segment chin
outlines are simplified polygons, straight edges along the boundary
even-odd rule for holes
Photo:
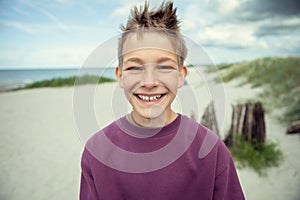
[[[167,117],[166,113],[166,109],[164,108],[160,105],[155,105],[153,106],[152,106],[146,109],[141,110],[137,109],[136,108],[135,113],[139,116],[143,118],[149,119],[153,119],[163,117]]]

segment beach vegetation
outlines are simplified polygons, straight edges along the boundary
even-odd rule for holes
[[[271,167],[277,167],[283,160],[283,155],[282,151],[278,147],[278,143],[268,141],[264,143],[252,142],[245,141],[242,137],[236,137],[236,142],[234,146],[228,147],[236,164],[238,168],[243,168],[248,167],[256,172],[262,176],[267,176],[267,170]]]
[[[217,79],[220,81],[228,82],[234,79],[238,79],[241,81],[240,85],[249,84],[254,88],[259,87],[263,87],[263,92],[259,96],[266,106],[267,111],[275,110],[274,108],[283,110],[283,115],[279,118],[287,122],[300,120],[300,57],[268,57],[266,58],[259,59],[252,61],[230,64],[221,64],[216,66],[221,75],[222,79]]]
[[[82,76],[72,76],[65,78],[51,78],[53,79],[39,81],[27,84],[25,86],[14,89],[14,90],[27,89],[37,88],[48,87],[57,87],[74,86],[74,84],[78,85],[93,84],[99,84],[109,82],[115,82],[116,80],[111,78],[103,77],[92,75],[84,75]]]

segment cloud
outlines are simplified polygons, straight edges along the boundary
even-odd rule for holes
[[[212,9],[213,7],[217,8],[218,12],[224,15],[230,14],[239,7],[240,7],[240,5],[242,1],[236,0],[214,0],[216,1],[211,1],[213,2],[210,6]]]
[[[299,0],[283,0],[285,1],[279,0],[253,0],[251,1],[245,1],[235,10],[236,14],[236,16],[241,13],[240,17],[245,20],[260,20],[263,18],[280,17],[284,17],[299,16],[300,12],[300,5]]]
[[[265,1],[254,0],[250,1],[246,0],[212,0],[202,4],[194,2],[186,6],[186,7],[183,13],[183,31],[186,32],[194,39],[198,42],[207,47],[215,47],[231,49],[268,49],[278,48],[292,51],[292,47],[296,52],[298,48],[293,45],[290,48],[286,47],[288,44],[281,40],[289,38],[289,41],[293,40],[298,41],[300,34],[300,12],[299,5],[294,0],[283,1],[263,0]],[[280,11],[281,8],[285,11]]]
[[[250,0],[248,1],[242,1],[238,6],[233,9],[231,13],[227,13],[227,15],[223,15],[224,19],[229,21],[235,23],[246,26],[251,25],[256,29],[255,34],[259,37],[265,36],[280,35],[284,35],[292,33],[294,31],[300,31],[300,4],[298,0],[284,0],[286,1],[278,0]],[[223,7],[220,4],[219,7]]]
[[[27,51],[26,54],[22,51],[4,50],[0,50],[0,65],[7,67],[32,67],[36,66],[41,67],[57,66],[55,67],[68,66],[80,66],[85,60],[91,52],[93,48],[84,46],[74,48],[68,47],[56,47],[58,48],[52,47],[43,48]]]
[[[113,11],[110,17],[115,18],[120,18],[127,17],[129,15],[131,7],[130,5],[127,5],[119,7],[114,10]]]
[[[19,65],[23,63],[27,65],[47,65],[51,66],[80,64],[94,46],[117,32],[119,24],[125,23],[132,7],[143,5],[145,1],[135,0],[124,0],[120,1],[108,0],[99,0],[86,3],[82,1],[61,0],[45,1],[19,0],[0,6],[0,32],[3,36],[1,42],[1,63],[14,63],[10,65]],[[276,0],[192,0],[188,1],[176,0],[174,2],[181,24],[182,33],[189,38],[202,45],[213,58],[215,62],[246,60],[264,56],[283,55],[300,55],[300,15],[298,2],[291,0],[282,1]],[[157,7],[161,4],[162,0],[149,0],[150,7]],[[22,46],[16,46],[19,40],[22,40]],[[81,51],[82,45],[90,46]],[[27,51],[34,48],[35,52]]]
[[[26,33],[31,34],[35,32],[33,28],[32,27],[19,22],[13,21],[2,21],[4,22],[0,22],[0,27],[2,27],[1,30],[3,27],[7,27],[16,29]]]
[[[252,27],[242,26],[232,24],[228,24],[222,25],[223,24],[219,24],[214,26],[209,27],[205,27],[204,30],[199,32],[198,35],[198,41],[205,46],[219,46],[228,48],[233,49],[240,49],[256,47],[261,48],[268,48],[268,46],[263,40],[259,40],[259,39],[255,37],[253,28]]]
[[[259,25],[255,33],[257,36],[261,37],[265,36],[284,35],[288,35],[300,30],[300,18],[298,17],[292,17],[290,18],[275,18],[263,20],[259,23],[258,22]]]
[[[191,5],[187,5],[182,13],[182,21],[181,26],[183,31],[186,32],[192,31],[196,29],[199,24],[197,23],[200,22],[196,19],[199,19],[199,14],[200,10],[199,7],[194,5],[195,4],[189,4]]]
[[[122,0],[124,1],[120,1],[120,5],[113,10],[111,16],[111,17],[116,18],[123,18],[127,19],[128,15],[129,16],[131,9],[135,6],[139,7],[144,6],[144,2],[146,1],[134,0]],[[160,0],[148,0],[148,1],[150,9],[159,7],[162,3],[162,1]]]
[[[200,2],[195,0],[192,0],[188,2],[178,1],[174,3],[182,6],[177,9],[182,22],[181,26],[184,34],[207,47],[217,47],[225,49],[234,50],[261,49],[270,50],[274,47],[278,48],[291,50],[291,48],[286,48],[284,42],[279,42],[274,40],[279,40],[277,36],[281,36],[281,39],[287,36],[300,31],[300,19],[299,17],[300,11],[298,3],[294,0],[289,0],[285,1],[275,0],[204,0]],[[115,9],[112,15],[122,17],[128,17],[130,8],[134,5],[142,5],[132,1],[124,1],[119,7]],[[297,38],[297,34],[289,37]]]
[[[127,19],[127,18],[130,14],[131,9],[135,6],[139,7],[143,5],[145,3],[140,1],[134,0],[133,1],[125,0],[123,1],[120,1],[120,5],[113,10],[111,16],[109,17],[116,18],[123,18]]]
[[[36,34],[44,32],[55,31],[61,31],[61,26],[60,26],[56,24],[39,24],[23,23],[16,21],[0,21],[0,26],[2,29],[3,31],[3,28],[11,28],[16,29],[22,32],[24,32],[28,34]],[[78,25],[66,25],[63,31],[69,31],[67,32],[78,31],[82,32],[93,31],[97,31],[97,28],[95,27],[86,26]]]
[[[24,3],[24,4],[32,9],[37,12],[40,13],[45,16],[49,19],[55,24],[56,24],[56,26],[63,30],[67,30],[67,26],[63,23],[60,20],[60,19],[53,14],[49,11],[48,11],[45,9],[36,5],[36,4],[30,2],[24,1],[21,2]]]

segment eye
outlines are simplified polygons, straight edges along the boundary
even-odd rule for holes
[[[136,71],[143,70],[143,67],[141,66],[129,66],[131,67],[126,67],[125,71]]]
[[[159,70],[164,70],[164,71],[176,69],[172,66],[170,65],[159,65],[157,66]]]

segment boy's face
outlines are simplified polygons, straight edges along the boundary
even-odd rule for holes
[[[142,38],[137,38],[136,34],[130,35],[126,40],[123,46],[123,64],[122,68],[118,67],[116,69],[116,75],[119,81],[119,85],[123,88],[126,96],[133,108],[134,117],[139,117],[141,120],[158,118],[164,114],[168,117],[172,113],[171,104],[175,98],[178,90],[184,83],[187,72],[186,66],[178,66],[178,60],[171,42],[165,37],[160,34],[153,32],[149,33],[144,33]]]

